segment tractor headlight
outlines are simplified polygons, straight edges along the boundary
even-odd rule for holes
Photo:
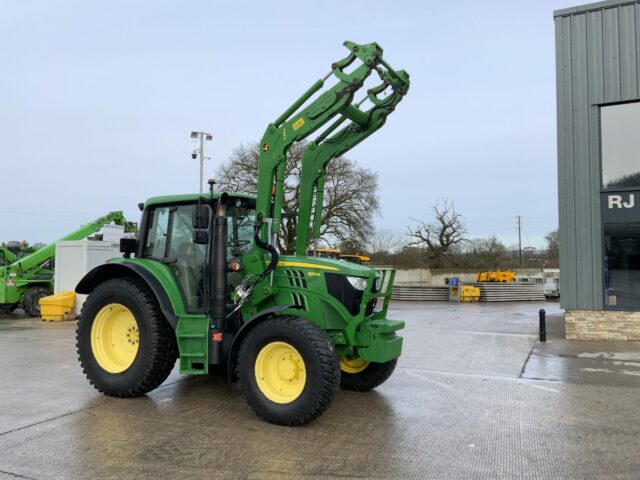
[[[348,281],[355,289],[359,291],[363,291],[366,289],[367,285],[367,278],[363,277],[350,276],[346,276],[346,277]]]
[[[381,286],[382,280],[381,275],[378,273],[377,272],[375,278],[374,282],[374,286],[375,292],[380,292],[381,290],[382,284]]]

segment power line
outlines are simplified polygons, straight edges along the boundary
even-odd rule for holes
[[[521,216],[516,216],[517,222],[518,235],[519,255],[519,267],[522,268],[522,240],[521,236],[522,230],[522,220]]]

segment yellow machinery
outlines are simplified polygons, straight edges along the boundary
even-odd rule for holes
[[[338,249],[321,248],[317,248],[315,251],[319,257],[325,258],[336,259],[340,259],[341,257],[341,251]],[[310,251],[307,255],[313,255],[314,251]]]
[[[480,288],[470,285],[464,285],[460,287],[460,302],[478,302],[480,297]]]
[[[497,282],[502,283],[515,282],[516,273],[512,271],[502,271],[499,270],[495,271],[480,272],[477,277],[476,282]]]
[[[364,255],[352,254],[341,254],[341,259],[348,261],[352,263],[360,264],[361,265],[365,263],[370,262],[370,257]]]

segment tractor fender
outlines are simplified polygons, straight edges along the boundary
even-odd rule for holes
[[[290,309],[297,309],[301,307],[293,304],[289,305],[284,304],[272,307],[262,310],[251,317],[238,331],[234,337],[228,352],[227,359],[228,378],[230,382],[236,379],[235,371],[237,356],[242,342],[248,333],[256,326],[263,321],[269,318],[274,314]]]
[[[163,287],[153,274],[144,268],[138,265],[130,263],[107,263],[94,268],[85,275],[76,286],[75,293],[88,294],[99,284],[105,281],[113,278],[129,276],[138,278],[145,282],[156,298],[163,314],[171,326],[175,330],[177,326],[178,320],[170,300]]]

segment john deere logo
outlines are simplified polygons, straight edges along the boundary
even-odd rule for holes
[[[268,143],[264,143],[266,144],[263,144],[262,149],[264,152],[268,152],[270,149],[270,145]]]
[[[619,195],[608,195],[608,208],[611,209],[617,208],[620,209],[624,208],[627,209],[633,208],[635,205],[635,194],[628,194],[625,199],[623,195]]]

